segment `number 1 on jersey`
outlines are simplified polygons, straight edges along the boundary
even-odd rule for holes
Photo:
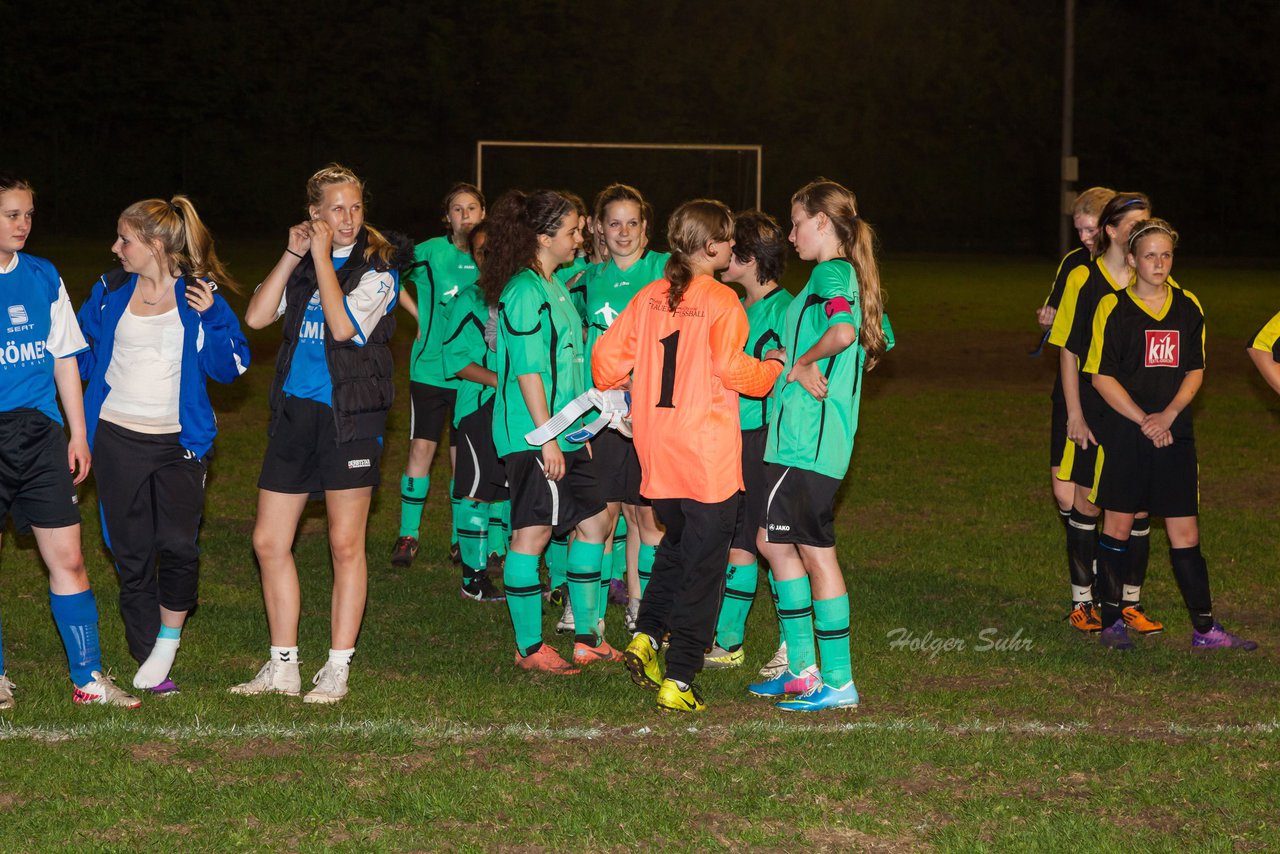
[[[660,395],[659,401],[655,405],[659,408],[674,408],[673,398],[676,369],[676,359],[680,330],[676,330],[660,340],[663,350],[663,360]]]

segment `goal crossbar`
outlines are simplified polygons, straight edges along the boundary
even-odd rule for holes
[[[483,153],[485,147],[504,148],[609,149],[645,150],[724,151],[750,151],[756,154],[756,172],[755,181],[756,209],[762,209],[762,171],[763,145],[697,144],[588,142],[553,141],[477,140],[476,145],[476,186],[483,191]]]

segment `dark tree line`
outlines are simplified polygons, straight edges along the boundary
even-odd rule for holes
[[[264,3],[228,0],[178,5],[121,0],[111,4],[0,4],[7,31],[0,63],[8,87],[3,168],[29,175],[39,188],[42,225],[66,234],[101,234],[124,205],[138,198],[182,191],[193,195],[219,233],[274,236],[300,213],[302,182],[329,159],[346,162],[368,177],[375,221],[422,236],[435,230],[436,204],[449,182],[473,175],[476,138],[500,138],[759,143],[765,145],[765,206],[781,217],[789,191],[819,173],[850,184],[891,250],[1054,252],[1056,225],[1062,37],[1061,3],[1012,0],[867,0],[775,5],[742,0],[686,2],[504,2]],[[1272,144],[1278,129],[1280,3],[1079,0],[1076,150],[1081,160],[1081,184],[1146,190],[1198,254],[1274,256],[1277,213],[1269,197],[1280,175]]]

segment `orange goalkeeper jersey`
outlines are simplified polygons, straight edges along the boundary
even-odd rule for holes
[[[738,393],[767,396],[783,366],[779,361],[760,361],[742,352],[748,336],[748,318],[733,290],[709,276],[698,276],[690,284],[681,303],[673,313],[668,306],[669,281],[661,278],[639,291],[596,344],[591,358],[594,383],[600,389],[621,387],[632,373],[632,422],[636,449],[642,469],[641,493],[649,499],[688,498],[707,503],[724,501],[743,488]]]

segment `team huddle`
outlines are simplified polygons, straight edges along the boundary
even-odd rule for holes
[[[414,246],[365,222],[363,182],[334,163],[307,180],[305,220],[293,226],[277,263],[249,298],[243,321],[255,330],[281,322],[281,342],[269,393],[270,418],[253,534],[270,639],[267,661],[252,679],[229,689],[237,695],[303,694],[298,643],[300,591],[292,544],[307,500],[325,500],[333,575],[330,650],[302,701],[329,704],[345,698],[367,594],[366,531],[396,379],[390,347],[398,305],[418,320],[410,367],[411,445],[401,485],[401,527],[390,560],[407,567],[417,555],[431,464],[450,414],[451,555],[461,566],[463,600],[507,603],[519,669],[569,676],[586,666],[620,664],[669,711],[706,708],[693,680],[703,668],[741,666],[745,625],[764,555],[778,612],[781,644],[750,691],[793,711],[857,706],[849,652],[849,602],[836,554],[832,504],[852,454],[862,376],[894,342],[881,302],[873,233],[848,189],[820,179],[792,197],[790,242],[815,270],[795,298],[779,285],[789,239],[775,220],[758,210],[735,216],[717,200],[681,204],[668,221],[669,254],[652,250],[652,209],[637,189],[617,183],[599,192],[592,210],[571,193],[509,191],[488,210],[479,188],[460,183],[444,198],[445,235]],[[35,191],[26,181],[0,176],[0,279],[11,325],[0,384],[0,513],[33,534],[50,573],[50,607],[67,654],[75,702],[137,707],[140,700],[115,684],[100,660],[97,607],[82,558],[76,489],[94,462],[103,537],[119,572],[121,613],[139,691],[170,695],[184,624],[198,601],[199,529],[216,422],[205,384],[232,382],[249,368],[250,352],[238,319],[218,290],[241,291],[217,257],[211,236],[188,198],[142,200],[120,214],[113,251],[121,266],[101,276],[77,314],[53,264],[23,252],[33,222]],[[543,639],[543,601],[564,606],[556,631],[575,636],[568,659]],[[623,604],[630,644],[620,652],[603,639],[609,599]],[[0,709],[15,703],[0,641]],[[742,299],[716,275],[746,291]]]
[[[396,379],[390,346],[398,305],[418,320],[410,364],[410,450],[400,485],[400,529],[389,560],[402,567],[416,560],[432,461],[449,420],[451,543],[463,601],[506,602],[518,669],[571,677],[584,667],[621,666],[667,710],[701,711],[707,704],[694,682],[701,669],[743,666],[745,626],[764,562],[781,641],[749,692],[792,712],[855,707],[848,595],[835,547],[834,501],[853,454],[863,376],[895,342],[882,302],[874,234],[846,187],[819,179],[792,195],[789,234],[766,214],[699,198],[679,206],[667,221],[668,254],[650,249],[653,213],[639,190],[620,183],[604,188],[590,209],[570,192],[508,192],[488,208],[478,187],[456,184],[443,201],[446,234],[417,245],[365,223],[363,182],[348,169],[332,163],[306,182],[306,219],[289,229],[285,251],[249,299],[243,321],[255,330],[281,322],[253,537],[269,631],[268,661],[233,694],[303,694],[298,642],[301,590],[292,547],[307,501],[324,499],[333,572],[330,650],[302,701],[329,705],[345,698],[367,598],[367,526]],[[10,326],[0,361],[0,517],[33,534],[49,573],[50,608],[68,657],[74,702],[137,707],[141,701],[115,684],[100,660],[97,607],[82,557],[76,488],[94,466],[103,537],[119,572],[121,614],[139,693],[170,694],[185,619],[198,603],[199,530],[216,424],[206,382],[232,383],[249,368],[249,344],[219,289],[241,290],[218,259],[212,238],[188,198],[142,200],[121,212],[112,249],[121,266],[102,275],[77,313],[53,264],[25,253],[36,197],[28,182],[0,175],[0,283]],[[1173,572],[1190,613],[1193,649],[1257,648],[1216,622],[1198,535],[1197,465],[1190,406],[1204,375],[1204,317],[1198,300],[1170,277],[1177,234],[1141,194],[1094,189],[1079,196],[1074,217],[1084,248],[1067,255],[1039,317],[1047,341],[1062,348],[1053,409],[1050,467],[1066,538],[1072,596],[1071,625],[1118,650],[1164,627],[1143,608],[1151,513],[1166,519]],[[1280,393],[1280,314],[1251,341],[1249,354],[1269,384]],[[789,243],[814,269],[796,296],[779,286]],[[555,630],[574,635],[567,658],[543,637],[543,602],[564,608]],[[630,643],[620,651],[605,641],[606,604],[621,603]],[[15,704],[0,637],[0,709]]]
[[[1258,644],[1227,631],[1214,618],[1207,566],[1200,550],[1198,522],[1198,468],[1190,404],[1203,382],[1205,323],[1200,301],[1170,276],[1179,235],[1167,221],[1152,217],[1147,196],[1094,187],[1078,196],[1072,214],[1082,245],[1064,257],[1049,296],[1037,315],[1048,342],[1060,347],[1059,369],[1053,392],[1050,468],[1053,490],[1064,528],[1073,604],[1067,620],[1079,631],[1099,634],[1102,645],[1124,651],[1136,646],[1130,636],[1161,633],[1164,625],[1147,613],[1140,598],[1149,560],[1150,515],[1165,518],[1171,568],[1191,619],[1191,648],[1256,650]],[[1250,341],[1249,355],[1272,388],[1280,392],[1280,318],[1278,314]]]

